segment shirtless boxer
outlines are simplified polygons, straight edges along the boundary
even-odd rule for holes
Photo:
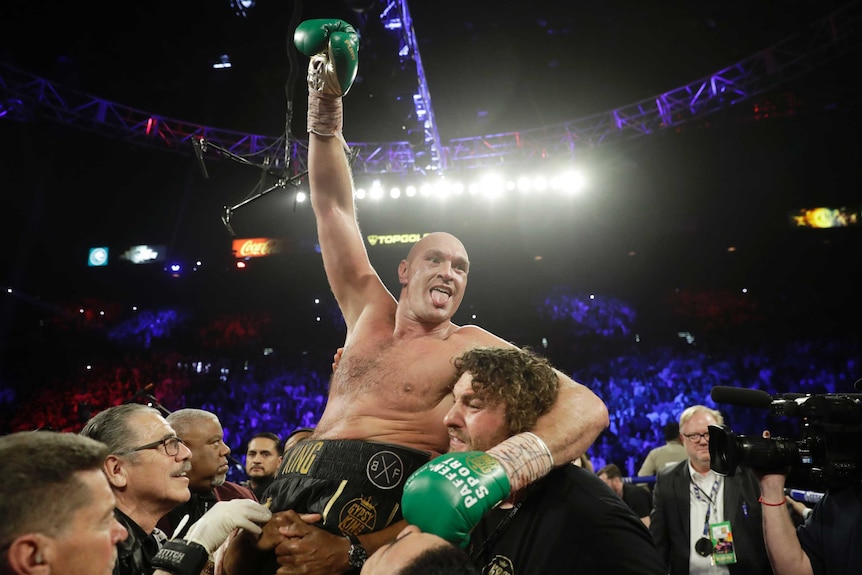
[[[470,264],[464,245],[451,234],[439,232],[421,238],[398,267],[400,294],[396,301],[371,264],[356,217],[352,179],[342,134],[342,99],[356,75],[359,45],[357,33],[342,20],[309,20],[296,27],[295,42],[299,51],[311,58],[308,77],[309,185],[326,276],[348,326],[343,355],[332,377],[328,402],[312,436],[284,454],[281,470],[264,498],[274,512],[289,510],[321,514],[320,527],[339,537],[330,539],[327,552],[338,556],[342,564],[334,573],[361,567],[364,552],[370,553],[394,537],[395,533],[374,533],[401,520],[400,497],[404,481],[419,466],[448,449],[449,438],[443,419],[452,404],[451,388],[456,373],[453,359],[472,347],[515,347],[510,343],[475,325],[458,326],[451,321],[464,297]],[[608,424],[607,407],[594,393],[557,371],[560,382],[559,398],[550,411],[539,419],[532,433],[516,435],[488,452],[501,464],[511,489],[518,489],[580,456]],[[255,551],[276,546],[278,529],[265,529],[263,538],[238,537],[228,553],[227,574],[273,573],[277,566],[272,557],[262,571],[255,569]],[[271,523],[282,526],[289,520],[276,512]],[[499,502],[487,499],[481,503],[489,508]]]

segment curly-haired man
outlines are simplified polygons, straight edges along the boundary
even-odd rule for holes
[[[648,530],[635,514],[597,477],[585,469],[571,464],[557,469],[534,484],[511,494],[507,500],[486,514],[470,535],[469,551],[474,562],[482,572],[540,573],[602,572],[620,574],[660,574],[664,572],[656,547]],[[450,437],[450,452],[484,451],[516,434],[530,431],[539,417],[550,409],[556,400],[558,380],[547,360],[527,350],[500,348],[475,348],[455,359],[458,377],[453,389],[454,403],[444,418]]]

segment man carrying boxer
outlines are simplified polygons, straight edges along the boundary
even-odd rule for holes
[[[530,431],[538,420],[555,403],[559,389],[558,376],[545,358],[517,348],[488,347],[470,349],[455,360],[458,378],[451,393],[455,402],[444,417],[450,438],[450,452],[421,467],[405,484],[402,500],[404,518],[412,524],[400,534],[413,533],[410,545],[413,555],[441,547],[441,538],[466,549],[479,573],[611,573],[617,575],[665,575],[664,566],[650,532],[633,511],[592,472],[574,465],[560,466],[541,479],[519,490],[510,491],[506,476],[487,454],[511,436]],[[292,568],[301,566],[308,573],[327,573],[332,568],[320,558],[325,539],[337,537],[301,520],[315,521],[315,516],[293,516],[289,525],[279,531],[287,538],[276,550]],[[371,556],[361,573],[400,573],[397,564],[386,549],[400,544],[386,545]],[[484,498],[503,503],[489,511],[477,502]],[[419,571],[415,573],[445,573],[441,570]]]
[[[451,321],[463,298],[471,262],[460,240],[447,233],[432,233],[416,243],[397,269],[401,291],[396,301],[370,263],[356,217],[351,176],[342,133],[342,101],[357,73],[359,43],[355,30],[342,20],[309,20],[299,25],[294,36],[298,50],[310,58],[308,77],[309,186],[326,276],[348,326],[343,356],[332,378],[328,403],[312,437],[285,453],[281,471],[264,497],[274,512],[289,510],[322,514],[321,527],[340,536],[339,549],[329,549],[342,563],[334,572],[360,567],[365,555],[393,537],[374,533],[401,519],[400,496],[405,478],[430,458],[448,449],[448,435],[442,418],[452,405],[450,390],[456,372],[451,359],[476,346],[514,348],[512,344],[476,326],[458,326]],[[547,474],[554,466],[567,464],[586,450],[608,423],[607,407],[593,392],[557,371],[560,393],[552,408],[538,420],[533,433],[515,435],[489,451],[489,457],[500,466],[511,488],[517,490]],[[231,547],[226,565],[229,575],[252,573],[253,549],[271,549],[279,542],[266,536],[258,540],[241,536]],[[498,501],[487,499],[479,507],[492,508]],[[273,560],[263,573],[275,572]],[[272,522],[285,521],[276,512]]]
[[[488,464],[488,454],[510,438],[533,429],[539,418],[553,406],[559,390],[559,379],[545,358],[521,349],[474,348],[454,360],[459,377],[452,391],[454,402],[444,419],[450,438],[450,452],[423,467],[407,480],[402,498],[404,518],[418,528],[466,548],[480,573],[539,574],[576,573],[605,573],[617,575],[663,575],[665,570],[650,532],[633,511],[592,473],[572,464],[560,466],[541,479],[523,488],[510,490],[506,476],[494,464]],[[503,502],[475,518],[474,511],[483,497]],[[459,515],[437,513],[440,509],[455,509]],[[496,481],[489,481],[487,475],[496,475]]]

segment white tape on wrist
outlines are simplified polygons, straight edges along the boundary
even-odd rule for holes
[[[307,131],[326,137],[331,137],[342,132],[343,125],[343,107],[341,97],[324,95],[315,90],[309,90],[307,117]]]
[[[486,452],[497,459],[505,470],[510,482],[511,491],[517,491],[545,476],[553,469],[554,465],[552,454],[543,440],[533,433],[529,432],[524,432],[509,438]]]

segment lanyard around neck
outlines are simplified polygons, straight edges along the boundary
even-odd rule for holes
[[[698,501],[707,503],[707,510],[705,516],[703,533],[705,537],[708,533],[708,529],[709,521],[713,507],[717,508],[716,503],[718,491],[721,483],[721,477],[718,477],[714,482],[709,496],[695,483],[693,478],[689,476],[692,485],[694,489],[694,495]]]

